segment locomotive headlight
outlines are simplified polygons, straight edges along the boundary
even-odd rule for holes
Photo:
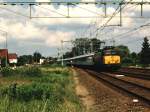
[[[116,56],[104,56],[104,64],[119,64],[120,62],[120,56],[114,55]]]

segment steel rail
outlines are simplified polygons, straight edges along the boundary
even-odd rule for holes
[[[150,69],[146,68],[135,68],[125,67],[121,67],[124,69],[131,69],[135,70],[133,69],[137,70],[141,70],[150,71]]]
[[[140,85],[126,81],[113,77],[104,73],[99,73],[87,70],[88,73],[96,78],[96,79],[104,81],[106,83],[110,84],[110,85],[115,87],[130,94],[131,95],[136,97],[144,101],[148,104],[150,105],[150,96],[145,95],[147,94],[150,95],[150,88],[144,87]]]
[[[144,73],[142,74],[143,73],[138,73],[128,72],[120,71],[116,71],[118,72],[113,72],[115,73],[123,75],[130,77],[132,77],[146,80],[150,80],[150,75],[145,75]]]
[[[150,88],[143,86],[142,86],[138,84],[136,84],[132,82],[126,81],[122,79],[120,79],[116,77],[114,77],[106,73],[102,72],[99,74],[107,75],[107,76],[119,81],[130,84],[136,86],[141,87],[139,88],[143,88],[149,91],[150,93]]]

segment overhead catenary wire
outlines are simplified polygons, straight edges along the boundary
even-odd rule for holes
[[[118,6],[113,14],[112,15],[102,26],[96,29],[97,32],[98,30],[103,30],[106,26],[112,20],[113,17],[120,12],[121,14],[122,11],[127,5],[126,3],[124,7],[121,7],[121,5]],[[126,0],[122,0],[120,3],[121,4]],[[134,0],[130,0],[130,2]],[[120,10],[119,9],[120,9]],[[119,10],[119,11],[118,11]]]
[[[139,26],[139,27],[134,28],[132,30],[130,30],[119,35],[118,35],[118,38],[117,38],[117,36],[113,37],[114,40],[116,37],[117,39],[121,39],[130,34],[138,31],[138,30],[141,30],[141,28],[143,28],[150,25],[150,23],[147,23]],[[106,39],[102,41],[110,41],[110,39]],[[131,42],[129,41],[129,42]],[[120,37],[120,38],[119,38]]]
[[[37,5],[35,5],[43,9],[48,10],[52,12],[60,15],[64,17],[67,17],[67,15],[62,14],[58,12],[51,9],[47,8]]]
[[[125,8],[126,5],[124,7],[122,7],[120,5],[116,8],[115,12],[112,15],[104,24],[101,26],[100,27],[96,28],[96,30],[93,33],[95,34],[96,33],[95,37],[97,38],[98,35],[98,32],[99,30],[103,30],[106,26],[112,19],[117,14],[119,13],[118,9],[120,9],[120,14],[123,8]],[[120,3],[120,4],[123,3],[125,0],[122,0]],[[120,20],[120,24],[122,20]],[[123,19],[120,17],[120,19]],[[119,25],[116,25],[116,26],[119,26]],[[131,2],[132,0],[130,0]],[[113,26],[115,26],[114,24]],[[120,16],[121,16],[121,15]]]
[[[126,42],[121,43],[123,44],[132,44],[134,42],[138,42],[143,40],[143,38],[135,38],[137,39],[129,40]],[[149,36],[145,36],[145,37],[150,38]]]
[[[30,18],[30,17],[21,13],[8,9],[9,8],[0,7],[0,9],[2,9],[15,14],[21,16],[28,18]]]
[[[138,30],[146,26],[149,26],[150,24],[150,23],[145,23],[147,24],[141,25],[128,31],[117,35],[116,34],[115,38],[123,36],[125,36],[131,32]]]
[[[106,35],[106,31],[105,33],[101,34],[101,36],[105,35],[106,36],[108,34],[110,35],[110,32],[108,33]],[[135,5],[134,9],[131,10],[131,13],[136,7],[137,9],[137,5]],[[114,28],[110,29],[113,30],[114,30]],[[133,6],[132,7],[133,9]],[[141,18],[141,17],[140,16],[140,18]],[[113,32],[112,31],[112,33],[113,33]]]

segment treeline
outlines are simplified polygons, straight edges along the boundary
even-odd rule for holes
[[[42,56],[42,54],[38,52],[34,52],[33,55],[23,55],[18,57],[18,61],[17,66],[20,66],[30,64],[39,64],[40,63],[40,59],[43,59],[45,61],[41,64],[51,64],[55,62],[53,61],[57,59],[50,57],[46,57]]]
[[[145,37],[144,40],[143,44],[142,42],[142,47],[140,52],[138,53],[132,52],[131,54],[127,46],[119,46],[123,48],[119,49],[123,51],[120,51],[120,52],[122,59],[122,63],[125,65],[141,66],[145,67],[150,65],[150,46],[149,41],[147,37]]]
[[[92,38],[93,39],[85,38],[80,38],[76,39],[73,43],[73,46],[70,52],[66,52],[64,55],[64,58],[67,58],[76,56],[86,54],[91,52],[98,51],[101,45],[105,43],[105,42],[98,40],[100,39]]]
[[[118,49],[120,55],[122,60],[122,64],[126,66],[133,66],[131,65],[136,66],[136,65],[143,66],[149,66],[150,62],[150,45],[148,41],[149,41],[147,37],[146,38],[145,36],[144,41],[142,45],[141,51],[138,53],[134,52],[130,52],[129,48],[127,47],[129,46],[121,45],[116,46],[116,49]],[[64,58],[67,58],[80,55],[86,54],[92,52],[98,52],[100,48],[104,43],[105,42],[98,40],[100,39],[93,38],[95,39],[82,38],[78,38],[80,39],[77,39],[73,42],[74,46],[75,47],[72,47],[71,51],[64,54]]]

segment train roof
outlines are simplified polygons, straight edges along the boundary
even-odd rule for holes
[[[63,59],[63,60],[64,61],[68,61],[78,59],[88,57],[92,56],[96,53],[90,53],[88,54],[77,56],[70,58]],[[62,60],[62,59],[57,60],[60,61]]]

